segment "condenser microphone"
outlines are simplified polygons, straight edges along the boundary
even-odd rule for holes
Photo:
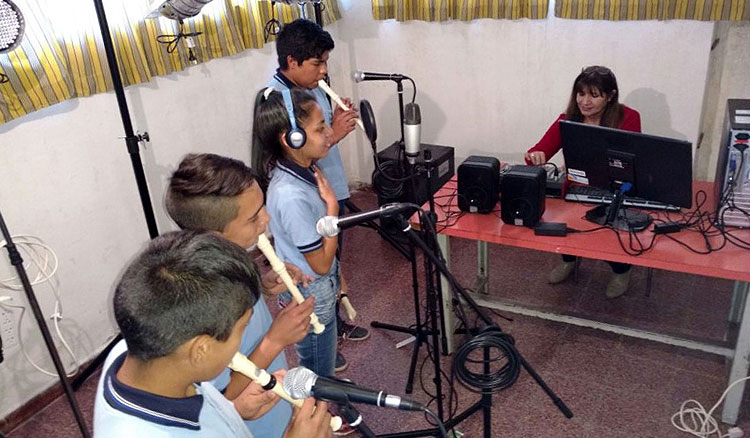
[[[396,73],[391,74],[389,73],[364,72],[364,71],[357,70],[352,72],[352,76],[354,81],[358,83],[364,81],[387,80],[400,81],[408,78],[407,76]]]
[[[333,216],[325,216],[318,220],[316,227],[317,233],[324,237],[333,237],[337,235],[340,230],[361,224],[376,219],[393,215],[411,209],[419,209],[418,205],[410,203],[391,203],[381,206],[379,209],[366,212],[361,212],[339,217]]]
[[[336,379],[318,376],[310,370],[304,367],[298,367],[288,370],[283,379],[283,387],[291,397],[297,399],[306,398],[311,396],[317,399],[342,403],[348,402],[369,404],[380,407],[387,407],[401,410],[420,411],[426,410],[425,406],[417,402],[406,399],[379,391],[366,388],[351,383]]]
[[[405,152],[407,159],[410,164],[414,165],[420,152],[421,140],[421,114],[419,105],[412,102],[405,105],[404,132],[404,136]]]

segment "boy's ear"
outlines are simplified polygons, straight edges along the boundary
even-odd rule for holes
[[[290,68],[294,67],[298,67],[300,63],[291,55],[287,55],[287,59],[286,57],[288,67]]]
[[[205,335],[199,335],[189,340],[189,359],[192,366],[200,366],[212,353],[212,341],[216,341],[211,336]]]

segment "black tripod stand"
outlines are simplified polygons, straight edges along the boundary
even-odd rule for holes
[[[30,306],[41,332],[46,346],[50,354],[64,391],[83,437],[88,438],[90,435],[74,396],[73,390],[67,377],[65,370],[51,336],[27,275],[23,265],[23,259],[12,240],[11,235],[5,223],[1,213],[0,214],[0,229],[5,242],[11,264],[15,267],[19,278],[21,282]]]
[[[130,157],[150,238],[153,239],[159,235],[143,166],[139,152],[139,146],[140,142],[149,140],[148,134],[136,135],[133,128],[121,77],[104,8],[101,0],[94,0],[96,11],[109,68],[125,134],[125,140],[128,153]],[[107,346],[74,380],[72,386],[77,390],[104,362],[111,349],[123,338],[119,333]]]
[[[462,363],[456,363],[459,359],[465,361],[473,349],[482,349],[482,373],[464,375],[465,383],[477,377],[481,395],[479,400],[463,412],[445,422],[446,429],[453,428],[477,411],[481,410],[483,414],[484,438],[491,438],[491,420],[492,392],[507,388],[515,382],[521,367],[527,371],[563,414],[568,418],[572,418],[573,414],[570,410],[515,348],[511,337],[503,333],[490,317],[486,316],[480,307],[458,282],[448,269],[444,261],[410,226],[407,220],[402,217],[400,219],[403,229],[413,246],[421,249],[424,255],[448,281],[454,293],[455,302],[460,304],[463,299],[486,325],[482,328],[469,331],[478,334],[460,347],[454,363],[454,370],[458,367],[464,368]],[[492,349],[497,349],[499,345],[505,347],[508,354],[508,364],[498,371],[490,370]],[[384,438],[400,438],[426,436],[439,436],[439,429],[432,428],[400,433],[378,435]],[[422,225],[426,236],[435,237],[434,225],[426,214],[422,214]],[[438,385],[441,378],[439,359],[437,352],[437,337],[433,336],[434,359],[436,372],[435,380]],[[428,299],[428,310],[434,315],[437,311],[435,302],[430,304]],[[436,328],[436,318],[432,316],[432,327]],[[438,409],[441,402],[438,398]],[[438,416],[443,420],[442,414]],[[464,319],[464,325],[468,327]]]

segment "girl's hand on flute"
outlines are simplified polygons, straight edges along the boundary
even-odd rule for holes
[[[275,347],[280,352],[286,347],[294,344],[302,340],[308,333],[310,322],[310,316],[313,312],[314,306],[314,298],[309,296],[301,305],[292,299],[276,316],[271,326],[265,336]]]
[[[305,399],[301,408],[295,408],[288,428],[285,434],[285,438],[328,438],[332,437],[332,431],[330,426],[331,416],[328,412],[328,403],[321,401],[316,401],[312,398]]]
[[[267,413],[280,399],[274,392],[263,390],[259,383],[251,382],[235,399],[231,400],[240,416],[246,420],[253,420],[259,418]],[[278,381],[282,381],[286,371],[280,370],[284,372],[277,372],[273,373]]]
[[[275,271],[271,270],[263,275],[262,282],[263,287],[266,294],[274,296],[288,290],[280,276]],[[302,284],[303,287],[307,287],[310,282],[314,280],[314,278],[308,275],[304,274],[300,268],[293,264],[285,262],[286,269],[290,276],[297,285]]]

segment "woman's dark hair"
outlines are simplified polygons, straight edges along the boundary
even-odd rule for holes
[[[186,342],[199,335],[208,335],[222,342],[228,339],[236,323],[259,299],[261,288],[260,278],[252,258],[243,248],[211,232],[180,231],[165,234],[156,238],[129,264],[116,287],[114,297],[114,315],[131,355],[142,360],[150,360],[169,355]]]
[[[276,48],[279,67],[283,70],[289,69],[287,57],[291,55],[294,60],[301,64],[308,59],[315,58],[319,58],[326,52],[334,49],[334,42],[330,34],[317,24],[307,19],[298,19],[283,26],[276,38]]]
[[[255,109],[253,129],[254,146],[261,148],[258,160],[261,167],[257,167],[262,174],[263,183],[267,184],[270,179],[270,173],[278,160],[285,157],[284,149],[281,140],[282,134],[289,131],[291,127],[288,114],[285,106],[282,94],[277,91],[273,91]],[[316,102],[314,97],[306,90],[295,88],[291,92],[294,113],[297,127],[301,129],[308,120]],[[258,165],[254,162],[254,167]]]
[[[597,92],[608,97],[608,101],[600,121],[600,126],[615,128],[619,128],[624,117],[624,112],[623,105],[618,103],[619,90],[614,73],[608,68],[601,66],[588,66],[575,79],[566,112],[566,119],[571,121],[582,122],[583,116],[578,106],[576,99],[577,94],[587,89],[591,92]]]

